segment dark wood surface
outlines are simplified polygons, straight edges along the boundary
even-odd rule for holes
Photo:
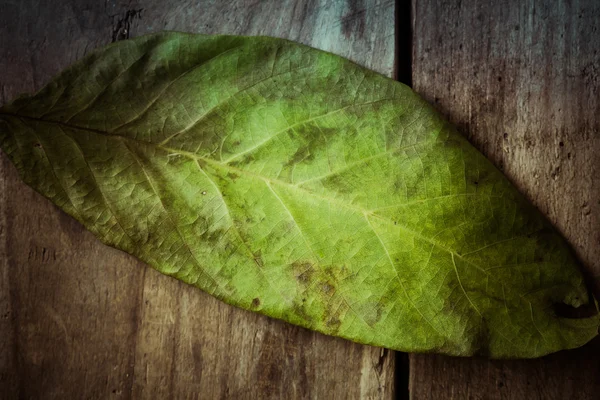
[[[205,399],[234,398],[349,398],[392,399],[395,353],[329,337],[226,305],[196,289],[162,275],[125,254],[102,245],[91,234],[21,182],[3,155],[0,173],[0,399],[200,398]],[[121,1],[75,0],[45,1],[0,1],[0,101],[4,103],[20,93],[39,89],[55,74],[96,47],[118,40],[164,29],[197,32],[279,36],[291,39],[342,55],[390,76],[394,66],[394,1],[355,2],[297,1]]]
[[[96,47],[118,40],[161,30],[277,36],[295,40],[344,56],[390,76],[396,71],[405,78],[411,70],[413,87],[447,116],[542,210],[574,246],[591,281],[600,288],[600,179],[600,65],[600,2],[593,0],[507,2],[487,0],[413,1],[410,8],[403,2],[376,0],[194,1],[0,0],[0,104],[43,86],[52,76]],[[160,274],[122,252],[107,247],[20,181],[7,159],[0,152],[0,399],[213,398],[251,398],[388,399],[408,396],[409,375],[402,355],[329,337],[225,305],[198,290]],[[419,399],[595,399],[600,397],[600,341],[596,341],[580,349],[529,361],[494,361],[427,355],[410,355],[410,398]],[[406,34],[412,17],[413,40],[394,39],[394,32]]]
[[[485,0],[453,0],[441,2],[414,0],[413,88],[436,106],[470,138],[471,142],[495,163],[509,178],[556,226],[573,246],[597,289],[600,285],[600,138],[600,3],[596,0],[550,1],[527,0],[516,2]],[[412,355],[410,364],[411,398],[419,399],[600,399],[600,342],[596,340],[583,348],[529,361],[489,361],[481,359],[460,359],[440,356]]]

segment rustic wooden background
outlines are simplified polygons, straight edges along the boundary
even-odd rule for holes
[[[530,361],[494,361],[427,355],[405,355],[329,337],[227,306],[195,289],[160,274],[120,251],[105,247],[79,225],[20,182],[8,160],[0,152],[0,399],[259,398],[359,399],[595,399],[600,398],[600,343],[598,339],[583,348]],[[174,1],[146,0],[0,0],[0,104],[41,87],[55,74],[96,47],[125,38],[161,30],[278,36],[295,40],[350,58],[365,66],[408,83],[452,120],[559,228],[578,253],[595,288],[600,289],[600,2],[596,0],[545,1],[471,0],[431,1],[358,0]]]

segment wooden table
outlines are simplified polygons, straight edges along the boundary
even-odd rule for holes
[[[234,398],[389,399],[393,398],[438,399],[600,399],[600,340],[579,349],[529,361],[493,361],[429,355],[408,355],[328,337],[226,305],[193,288],[158,273],[128,255],[103,245],[83,228],[21,182],[5,156],[0,153],[0,399]],[[600,77],[600,2],[596,0],[545,1],[459,0],[444,1],[334,0],[198,1],[0,0],[0,103],[40,88],[56,73],[95,48],[113,41],[162,30],[277,36],[299,41],[343,56],[409,84],[444,113],[547,215],[574,247],[596,289],[600,289]]]

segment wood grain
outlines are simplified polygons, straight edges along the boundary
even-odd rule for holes
[[[4,172],[8,166],[4,156],[0,161],[0,205],[3,205],[0,209],[0,333],[2,336],[0,340],[0,393],[7,393],[14,386],[15,374],[11,367],[14,365],[16,351],[15,344],[15,339],[11,313],[12,309],[11,304],[10,290],[8,278],[9,274],[7,254],[7,228],[6,219],[7,215],[5,206],[6,202],[7,194],[6,176]]]
[[[600,174],[600,27],[600,2],[593,0],[577,0],[556,2],[524,1],[518,3],[487,0],[459,0],[432,2],[413,0],[414,49],[413,54],[413,88],[435,105],[467,135],[557,227],[573,246],[598,293],[600,282],[600,182],[596,177]],[[410,374],[410,390],[412,399],[563,399],[567,398],[596,399],[600,390],[600,344],[597,340],[583,348],[530,361],[489,361],[481,359],[461,359],[439,356],[411,355]]]
[[[328,337],[225,305],[198,290],[160,274],[122,252],[103,246],[87,231],[21,182],[15,171],[2,154],[0,170],[0,397],[45,399],[168,398],[341,398],[388,399],[393,397],[394,353]],[[0,2],[0,102],[5,102],[22,92],[32,92],[45,84],[53,75],[94,48],[109,42],[165,29],[196,32],[279,36],[303,42],[347,57],[387,75],[392,74],[394,53],[394,1],[251,1],[229,2],[201,1],[123,1],[63,0],[50,2],[27,0]]]

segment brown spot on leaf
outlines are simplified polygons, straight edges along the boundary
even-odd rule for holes
[[[203,242],[211,243],[215,243],[219,241],[225,233],[226,232],[222,229],[212,230],[208,229],[201,233],[200,236],[200,240]]]
[[[313,160],[316,154],[327,146],[327,137],[335,135],[338,129],[318,127],[313,124],[304,124],[294,128],[293,132],[290,132],[290,136],[296,140],[300,137],[303,142],[292,156],[284,165],[284,167],[292,167],[299,163]]]
[[[256,308],[260,306],[261,303],[259,298],[257,297],[252,300],[251,306],[252,308]]]
[[[335,292],[335,288],[329,281],[322,283],[320,286],[321,291],[325,294],[327,295],[331,295]]]
[[[306,287],[309,286],[313,279],[313,276],[315,271],[311,262],[304,261],[304,262],[297,261],[297,262],[292,263],[293,272],[296,279],[301,285]]]
[[[390,301],[387,297],[383,296],[379,301],[367,303],[361,310],[362,318],[369,326],[374,327],[376,323],[380,321],[386,303],[387,305]]]
[[[295,315],[308,322],[312,322],[312,318],[310,316],[306,311],[304,304],[300,304],[294,303],[292,307],[292,311],[293,311]]]
[[[341,174],[335,174],[329,176],[322,181],[322,184],[326,187],[336,191],[340,193],[351,193],[354,188],[347,180],[346,177]]]
[[[339,280],[346,271],[348,269],[344,266],[341,266],[331,265],[324,268],[324,272],[327,277],[329,282],[335,282]]]
[[[328,328],[331,334],[335,334],[338,332],[341,325],[341,321],[344,316],[349,309],[348,305],[345,301],[340,299],[339,301],[327,301],[327,308],[323,316],[323,321],[325,322],[325,326]]]
[[[308,146],[301,146],[294,154],[284,165],[284,167],[294,166],[294,165],[299,163],[305,160],[309,160],[313,158],[314,158],[314,154],[311,154]]]
[[[227,174],[227,178],[228,178],[234,182],[241,176],[238,173],[234,172],[230,172]]]
[[[341,322],[338,317],[333,317],[328,320],[327,319],[326,325],[329,329],[330,328],[337,330],[341,324]]]
[[[250,152],[246,154],[241,158],[231,162],[230,165],[237,168],[242,168],[255,160],[255,156],[253,152]]]
[[[261,253],[261,250],[257,250],[259,251],[253,253],[254,259],[254,261],[258,267],[262,268],[264,265]]]

